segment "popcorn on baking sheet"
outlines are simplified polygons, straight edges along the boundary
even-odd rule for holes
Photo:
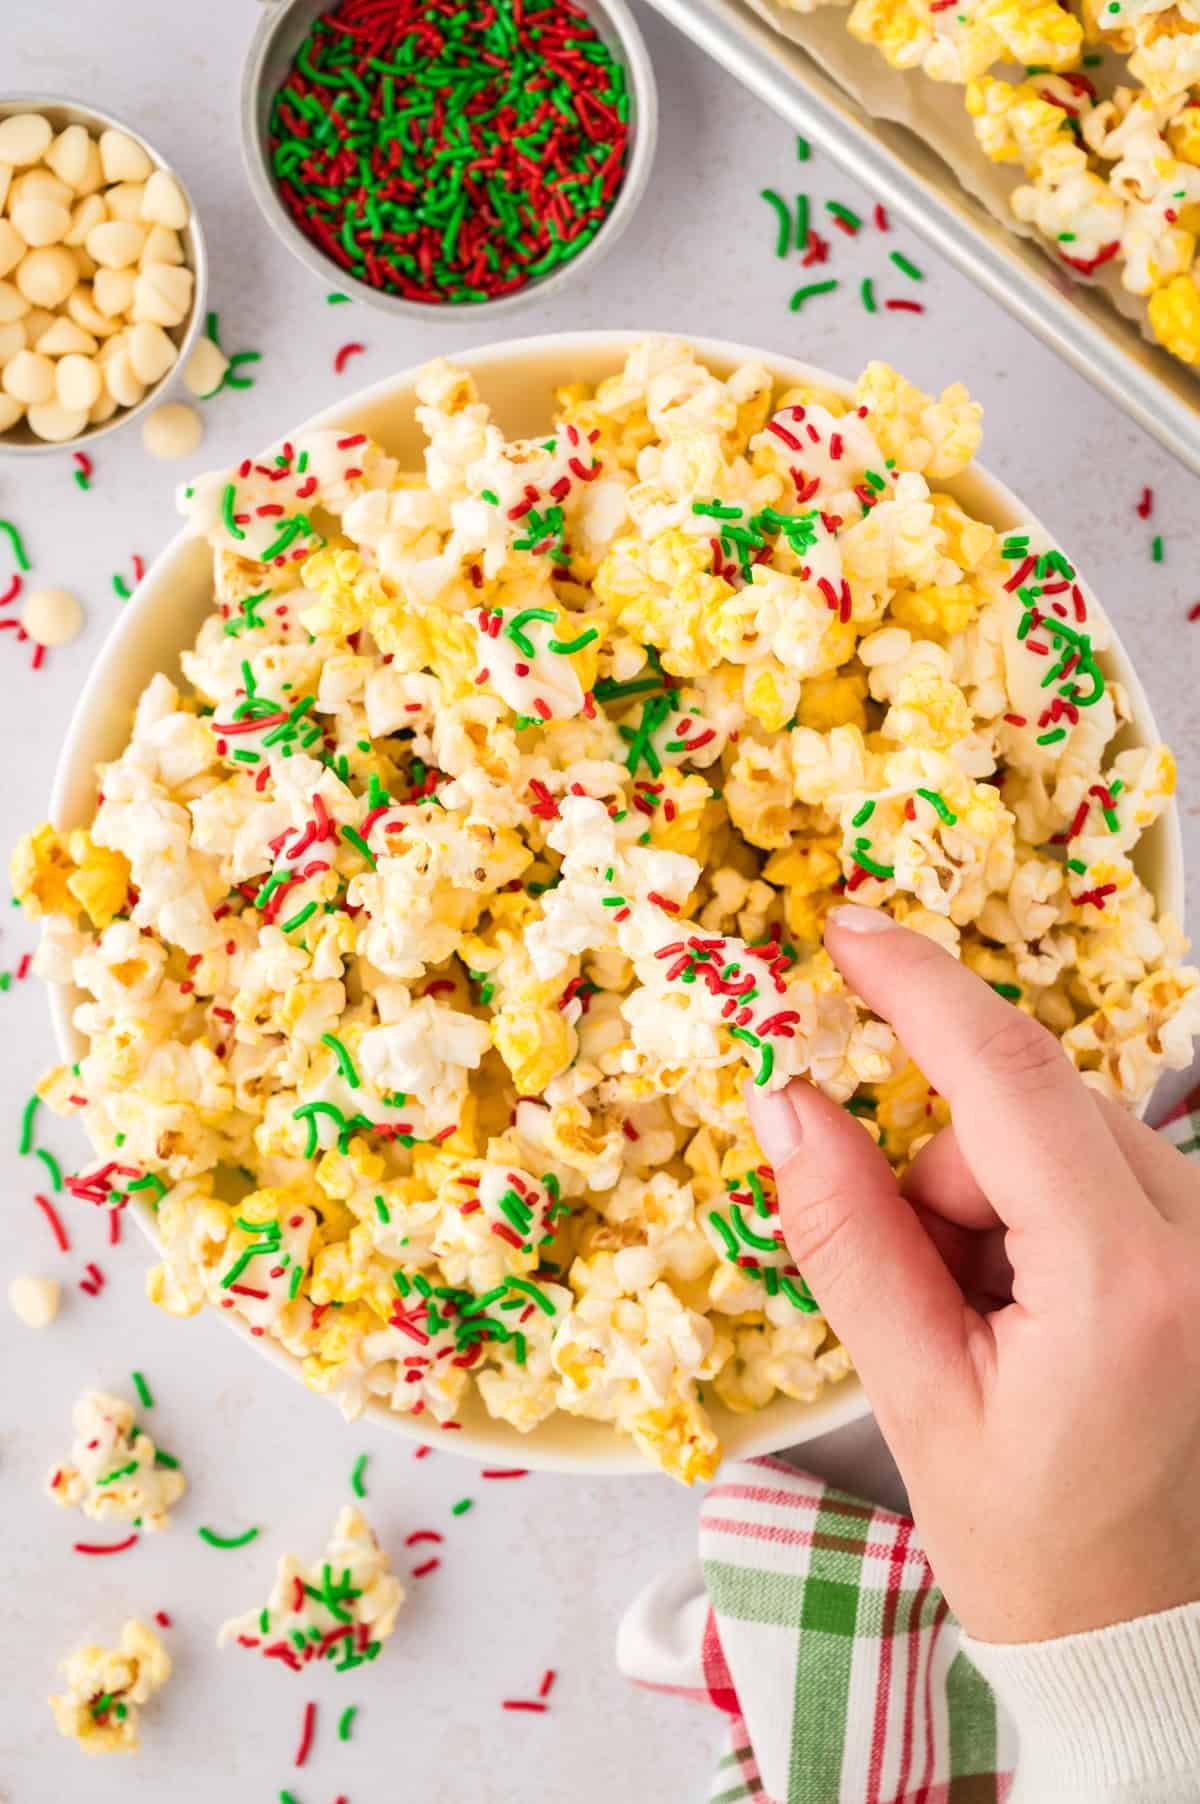
[[[346,1505],[340,1512],[321,1562],[306,1565],[291,1553],[281,1557],[266,1606],[224,1623],[217,1642],[249,1648],[297,1672],[313,1661],[329,1660],[337,1671],[346,1671],[375,1659],[394,1629],[405,1593],[367,1522],[356,1508]]]
[[[117,1647],[109,1650],[94,1644],[82,1645],[60,1664],[66,1690],[49,1698],[59,1732],[75,1741],[84,1753],[95,1754],[137,1751],[140,1709],[171,1677],[171,1660],[159,1637],[147,1624],[133,1618],[124,1624]]]
[[[653,338],[594,390],[564,389],[540,436],[509,441],[467,375],[440,361],[416,385],[425,456],[406,469],[360,432],[311,431],[183,486],[180,507],[214,558],[214,604],[175,680],[151,680],[86,831],[35,830],[14,856],[14,888],[46,925],[38,970],[75,987],[84,1057],[42,1084],[49,1105],[80,1114],[98,1154],[83,1191],[101,1203],[134,1191],[154,1210],[161,1251],[149,1295],[179,1317],[211,1306],[298,1361],[306,1382],[352,1417],[372,1405],[435,1426],[481,1409],[526,1434],[558,1411],[609,1424],[683,1481],[709,1476],[720,1458],[719,1409],[814,1396],[849,1364],[783,1246],[773,1191],[750,1127],[744,1088],[804,1077],[847,1106],[900,1169],[945,1120],[945,1106],[842,979],[821,946],[824,917],[847,894],[935,938],[1059,1035],[1088,1081],[1131,1105],[1186,1056],[1200,1001],[1181,935],[1139,878],[1138,845],[1173,789],[1166,748],[1109,749],[1130,708],[1105,670],[1109,625],[1069,556],[1032,528],[999,533],[948,492],[981,443],[981,410],[960,383],[928,396],[884,363],[870,363],[850,395],[776,385],[757,364],[717,375],[679,340]],[[1147,122],[1125,105],[1092,115],[1098,144],[1141,183]],[[124,1459],[78,1470],[73,1488],[162,1480],[133,1442]],[[1033,143],[1043,115],[1009,116],[988,90],[996,131]],[[1055,140],[1038,165],[1072,180],[1081,154]]]

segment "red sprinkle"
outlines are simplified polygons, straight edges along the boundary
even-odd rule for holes
[[[315,1727],[316,1703],[309,1700],[304,1708],[301,1737],[294,1759],[294,1765],[298,1768],[304,1765],[310,1751]]]
[[[528,1469],[483,1469],[480,1476],[484,1479],[506,1479],[521,1478],[528,1475]]]
[[[883,203],[877,203],[874,209],[874,223],[879,231],[886,231],[890,229],[890,221]]]
[[[65,1252],[70,1250],[70,1241],[62,1222],[51,1202],[42,1194],[35,1194],[34,1200],[44,1213],[51,1227],[60,1250]]]
[[[171,1617],[164,1611],[160,1610],[155,1612],[154,1619],[161,1627],[168,1628],[172,1626]]]
[[[334,357],[334,371],[339,374],[343,373],[347,362],[352,357],[365,352],[366,346],[359,342],[348,342],[339,348]]]
[[[413,1569],[410,1576],[414,1578],[420,1578],[437,1569],[440,1565],[440,1559],[435,1557]]]
[[[1143,519],[1150,518],[1153,507],[1153,492],[1151,488],[1145,487],[1137,504],[1136,511],[1139,517]]]
[[[0,606],[6,605],[14,601],[20,594],[23,584],[22,576],[18,573],[14,573],[8,588],[3,595],[0,595]]]
[[[440,1532],[431,1530],[415,1531],[406,1538],[405,1545],[410,1547],[425,1542],[443,1543],[444,1537]],[[429,1452],[427,1446],[418,1452]]]
[[[140,1539],[136,1533],[132,1533],[125,1540],[111,1544],[96,1544],[78,1543],[74,1544],[74,1551],[86,1555],[100,1555],[115,1554],[126,1550],[134,1545]]]
[[[511,1711],[520,1711],[538,1713],[545,1713],[549,1707],[543,1702],[527,1700],[507,1699],[502,1701],[502,1708]]]
[[[887,299],[885,303],[885,309],[892,311],[900,311],[920,314],[926,312],[923,304],[917,301],[902,299]]]
[[[538,1694],[540,1698],[545,1698],[550,1691],[555,1681],[557,1675],[554,1669],[547,1669],[540,1684]]]

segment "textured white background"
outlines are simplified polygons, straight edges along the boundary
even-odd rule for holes
[[[211,1318],[178,1325],[152,1310],[141,1293],[148,1252],[135,1233],[109,1251],[97,1216],[68,1204],[72,1252],[59,1255],[30,1196],[46,1174],[15,1155],[18,1108],[53,1051],[44,998],[31,980],[0,997],[0,1277],[31,1269],[61,1278],[67,1302],[52,1332],[34,1336],[1,1309],[0,1511],[4,1633],[0,1637],[0,1795],[11,1804],[271,1802],[286,1785],[303,1804],[516,1804],[648,1804],[701,1797],[720,1728],[701,1708],[632,1690],[613,1670],[612,1637],[621,1607],[660,1566],[691,1551],[695,1501],[663,1480],[481,1482],[475,1466],[441,1453],[417,1463],[409,1443],[352,1426],[250,1355]],[[773,259],[773,220],[757,193],[764,184],[864,207],[868,200],[824,160],[798,167],[789,130],[638,3],[662,87],[662,141],[652,185],[629,235],[588,281],[518,315],[510,332],[612,325],[731,336],[853,374],[869,356],[886,356],[928,386],[964,376],[987,407],[986,461],[1031,500],[1096,582],[1145,679],[1163,731],[1179,751],[1185,830],[1195,846],[1200,743],[1194,685],[1200,628],[1184,621],[1199,592],[1195,480],[907,233],[832,240],[843,291],[794,317],[786,304],[800,271]],[[138,124],[186,176],[209,238],[214,305],[227,347],[262,349],[256,388],[208,404],[201,468],[257,447],[351,386],[480,339],[480,327],[440,320],[408,325],[356,307],[337,307],[261,225],[242,176],[235,109],[241,58],[258,12],[251,0],[162,5],[160,0],[5,0],[3,83],[87,97]],[[0,458],[0,514],[20,522],[40,580],[76,588],[88,609],[85,633],[34,676],[11,634],[0,634],[0,844],[43,817],[56,751],[83,679],[119,609],[110,582],[137,551],[149,561],[173,532],[175,470],[146,458],[135,428],[100,445],[91,493],[75,489],[68,452],[35,462]],[[404,1535],[430,1525],[445,1533],[441,1570],[415,1583],[398,1634],[375,1668],[298,1677],[211,1644],[220,1619],[262,1600],[278,1553],[319,1549],[360,1450],[370,1451],[368,1513],[405,1570]],[[192,1487],[170,1530],[111,1560],[85,1560],[70,1551],[84,1524],[40,1495],[46,1471],[68,1446],[70,1402],[86,1386],[122,1387],[132,1366],[146,1371],[158,1400],[148,1427],[184,1461]],[[155,1707],[137,1760],[88,1763],[54,1733],[45,1701],[55,1660],[82,1637],[111,1635],[128,1612],[170,1611],[177,1676]],[[927,317],[863,314],[857,281],[872,273],[882,294],[915,292],[885,259],[899,245],[926,268]],[[548,1716],[502,1714],[501,1697],[530,1694],[547,1665],[560,1672]],[[304,1698],[321,1701],[316,1749],[303,1773],[289,1769]],[[212,1552],[195,1537],[200,1522],[231,1532],[256,1522],[265,1532],[243,1552]],[[12,970],[34,932],[5,908],[0,968]],[[865,1488],[879,1461],[861,1430],[841,1451]],[[71,1167],[83,1156],[78,1133],[47,1120],[44,1140]],[[74,1286],[89,1257],[108,1274],[104,1295],[92,1301]],[[330,367],[336,347],[353,336],[369,346],[340,379]],[[350,1701],[361,1706],[353,1742],[336,1742],[335,1715]],[[1143,483],[1157,493],[1153,528],[1133,514]],[[1148,557],[1155,526],[1167,540],[1163,566]],[[472,1512],[453,1519],[451,1502],[473,1496]]]

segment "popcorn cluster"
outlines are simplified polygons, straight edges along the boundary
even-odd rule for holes
[[[0,121],[0,434],[23,419],[39,438],[60,443],[140,402],[147,389],[162,381],[178,359],[178,343],[170,334],[187,320],[192,308],[194,280],[180,236],[190,217],[187,199],[171,173],[155,165],[138,141],[113,128],[95,138],[80,124],[56,133],[43,114],[14,114]]]
[[[959,384],[930,398],[882,363],[867,367],[851,398],[810,387],[781,392],[765,367],[716,376],[682,342],[645,340],[598,390],[564,387],[541,437],[508,442],[467,375],[439,361],[417,383],[425,467],[406,470],[360,432],[310,431],[185,488],[182,511],[213,554],[216,603],[175,681],[152,679],[85,832],[41,828],[17,849],[13,883],[27,910],[47,917],[38,969],[79,989],[84,1058],[41,1084],[52,1107],[81,1113],[100,1162],[75,1182],[100,1202],[152,1196],[164,1254],[150,1292],[172,1314],[215,1305],[281,1345],[351,1415],[370,1402],[442,1424],[474,1406],[529,1432],[557,1409],[612,1424],[679,1479],[709,1476],[720,1454],[708,1403],[753,1411],[778,1394],[808,1400],[849,1366],[788,1256],[742,1087],[806,1076],[848,1107],[901,1167],[945,1120],[945,1105],[843,982],[822,948],[823,917],[847,893],[936,938],[1059,1035],[1089,1083],[1132,1105],[1189,1052],[1200,996],[1177,924],[1159,916],[1132,860],[1174,787],[1166,748],[1109,743],[1129,718],[1125,695],[1106,675],[1104,614],[1066,555],[1031,531],[998,535],[947,490],[977,451],[981,412]]]
[[[1123,288],[1146,299],[1149,325],[1158,341],[1187,364],[1200,363],[1200,276],[1195,259],[1200,217],[1200,0],[954,0],[780,0],[785,9],[806,14],[825,4],[850,6],[846,29],[858,40],[874,45],[897,69],[920,69],[934,80],[961,86],[979,144],[992,162],[1019,166],[1028,179],[1012,193],[1015,217],[1037,229],[1067,266],[1086,277],[1110,262],[1120,265]],[[1016,81],[990,72],[1013,64],[1026,66]],[[1117,86],[1111,79],[1114,63],[1132,82]]]

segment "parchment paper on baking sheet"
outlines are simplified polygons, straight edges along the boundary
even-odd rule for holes
[[[1135,324],[1147,342],[1156,343],[1147,323],[1146,299],[1124,290],[1116,266],[1105,266],[1085,283],[1056,256],[1043,237],[1013,215],[1008,197],[1026,179],[1019,166],[993,164],[980,149],[964,106],[962,86],[932,80],[920,70],[896,71],[873,46],[858,42],[846,31],[847,7],[834,5],[803,16],[769,0],[745,0],[746,6],[773,29],[802,48],[867,115],[903,126],[926,143],[943,161],[962,186],[1009,231],[1036,244],[1066,285],[1102,289],[1120,314]],[[1106,87],[1103,70],[1089,71],[1100,87]],[[1113,86],[1119,79],[1119,62],[1112,61]],[[1007,79],[1020,79],[1024,70],[1008,70]]]

